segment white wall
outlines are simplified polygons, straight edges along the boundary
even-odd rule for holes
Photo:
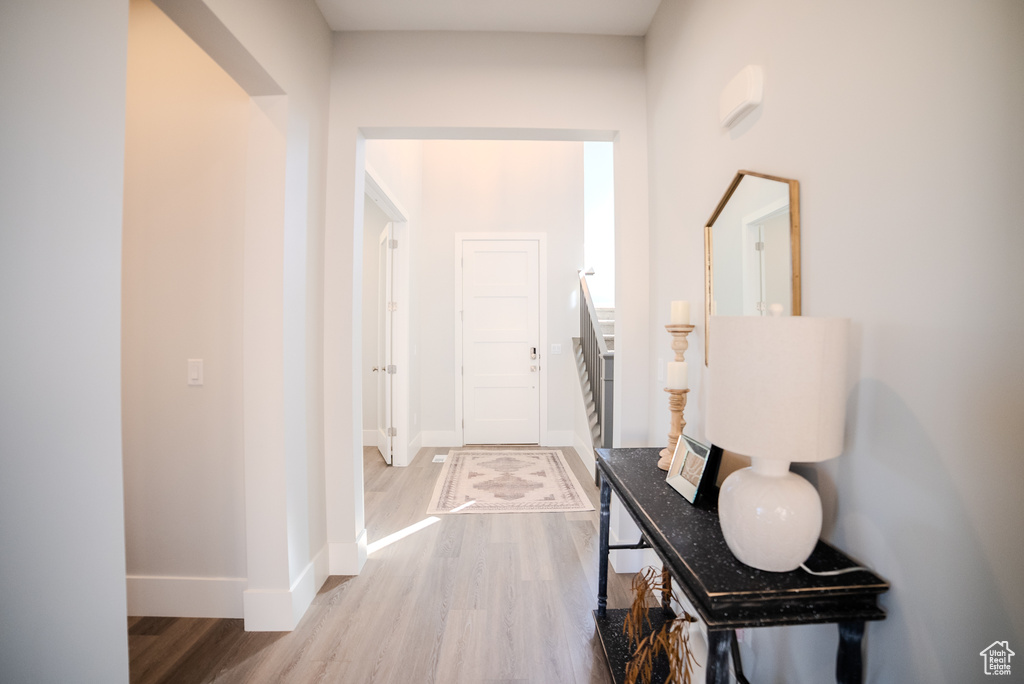
[[[804,315],[851,317],[853,324],[846,451],[836,461],[801,469],[821,491],[826,512],[825,535],[893,582],[883,600],[889,619],[868,627],[866,682],[962,682],[982,679],[980,651],[997,639],[1024,644],[1024,577],[1021,431],[1024,311],[1015,297],[1024,287],[1018,256],[1023,252],[1024,127],[1019,123],[1024,97],[1024,6],[1014,0],[837,4],[792,0],[769,3],[664,0],[647,41],[651,181],[652,324],[666,318],[672,298],[702,302],[702,227],[734,174],[740,167],[800,180]],[[834,625],[755,631],[744,653],[752,682],[820,682],[831,676],[836,640]],[[765,101],[760,110],[730,133],[717,126],[717,97],[727,82],[747,63],[765,68]],[[702,438],[705,406],[701,324],[688,350],[691,393],[687,408],[688,432]],[[651,382],[651,434],[661,433],[664,401],[657,383]],[[651,335],[652,355],[669,350],[667,334]]]
[[[584,142],[584,268],[595,272],[587,278],[588,288],[597,309],[614,307],[615,268],[614,181],[614,145],[606,142]]]
[[[325,311],[327,458],[332,471],[330,499],[339,509],[329,512],[328,534],[332,543],[355,545],[363,528],[358,429],[358,369],[349,361],[358,355],[361,321],[352,316],[353,271],[362,255],[352,226],[361,226],[362,187],[359,176],[366,138],[499,138],[515,136],[539,139],[615,139],[616,211],[618,272],[616,300],[623,311],[617,336],[621,383],[616,391],[632,397],[646,397],[648,368],[647,203],[647,154],[642,40],[631,38],[512,34],[439,34],[403,32],[399,33],[342,33],[335,36],[333,61],[329,185],[339,191],[329,197],[325,251]],[[647,400],[620,401],[619,441],[626,446],[647,441]]]
[[[122,336],[123,424],[129,614],[222,617],[241,617],[246,575],[242,390],[242,312],[246,161],[249,96],[149,0],[131,2],[129,42],[125,169]],[[204,385],[195,388],[186,385],[186,359],[204,359]]]
[[[292,629],[327,575],[325,464],[323,454],[323,274],[322,261],[330,33],[314,2],[285,0],[157,0],[157,4],[214,58],[254,99],[250,110],[243,327],[247,588],[243,603],[247,629]]]
[[[0,300],[3,333],[0,337],[0,676],[5,682],[128,682],[128,659],[125,617],[124,532],[120,416],[120,269],[128,6],[120,0],[89,0],[75,3],[19,0],[0,3]]]
[[[259,612],[268,616],[280,607],[279,618],[261,623],[264,629],[290,628],[298,622],[327,573],[325,467],[323,455],[323,353],[322,304],[323,283],[322,256],[326,165],[330,32],[314,2],[287,0],[211,0],[206,4],[287,94],[287,113],[284,125],[287,143],[284,176],[284,215],[280,257],[283,261],[282,357],[286,530],[274,522],[266,529],[249,530],[247,546],[267,543],[267,555],[261,562],[287,548],[287,576],[265,575],[257,587],[250,571],[249,597],[254,607],[270,599]],[[247,509],[261,505],[263,491],[247,492]],[[272,497],[281,493],[269,490],[281,485],[268,476],[263,483]],[[247,612],[247,628],[257,625]]]
[[[414,257],[414,283],[422,301],[419,307],[419,348],[424,358],[431,360],[420,369],[423,394],[419,397],[423,431],[443,438],[437,446],[457,446],[456,405],[459,360],[455,356],[455,299],[457,271],[455,267],[454,240],[459,233],[544,233],[547,237],[547,348],[539,350],[542,365],[546,365],[546,444],[568,444],[573,426],[573,393],[578,386],[571,351],[571,338],[578,334],[578,272],[583,260],[583,159],[582,142],[481,141],[427,141],[423,143],[423,200],[420,247]],[[561,344],[562,354],[551,355],[550,344]]]

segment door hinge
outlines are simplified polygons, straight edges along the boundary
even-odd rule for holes
[[[767,309],[767,303],[764,301],[760,301],[756,303],[756,310],[759,312],[764,313]]]
[[[396,365],[388,365],[387,368],[387,373],[392,375],[396,374],[397,370]]]
[[[765,244],[763,241],[759,241],[755,243],[754,248],[755,246],[755,251],[764,251],[765,249]]]
[[[387,429],[387,436],[393,437],[397,436],[397,429],[394,427],[390,427],[388,428]]]
[[[396,239],[390,239],[388,242],[388,247],[391,249],[397,249],[398,247],[398,240]]]
[[[398,310],[398,303],[395,301],[391,301],[387,303],[387,309],[389,312],[393,312]]]

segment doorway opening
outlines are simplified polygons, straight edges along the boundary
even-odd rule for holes
[[[578,271],[584,267],[584,198],[585,156],[583,140],[387,138],[365,140],[364,163],[390,187],[408,212],[408,241],[398,240],[400,251],[409,246],[408,288],[404,296],[395,285],[397,314],[408,315],[408,329],[392,334],[394,358],[405,355],[406,363],[398,363],[394,382],[405,381],[410,392],[404,400],[395,389],[393,412],[407,411],[408,431],[399,426],[394,443],[406,445],[410,461],[420,447],[457,447],[469,443],[525,443],[566,446],[574,444],[574,399],[579,390],[572,353],[572,338],[578,334]],[[463,273],[460,239],[484,234],[503,241],[541,236],[548,252],[535,279],[539,297],[531,340],[517,342],[519,371],[535,378],[531,386],[508,390],[514,394],[525,394],[524,389],[537,389],[537,398],[506,405],[496,390],[482,404],[464,396],[466,360],[494,370],[504,361],[496,343],[488,346],[498,355],[489,360],[463,357]],[[362,306],[362,343],[363,445],[373,444],[369,431],[379,410],[369,399],[369,383],[376,385],[380,366],[371,355],[368,308],[375,305],[367,288],[380,289],[370,278],[370,244],[378,242],[379,234],[363,229],[363,292],[355,298]],[[493,415],[512,407],[532,412],[532,433],[511,438],[504,433],[482,436],[464,433],[468,400],[472,408],[491,409]],[[496,313],[505,302],[483,309],[498,329],[511,318]],[[510,272],[499,266],[483,268],[481,272],[493,278]]]

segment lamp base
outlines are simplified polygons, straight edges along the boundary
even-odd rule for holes
[[[754,458],[751,466],[734,472],[722,484],[719,497],[719,516],[724,537],[731,552],[744,564],[762,570],[777,572],[788,572],[800,566],[813,552],[821,531],[822,513],[820,498],[814,487],[805,479],[789,471],[789,462]]]

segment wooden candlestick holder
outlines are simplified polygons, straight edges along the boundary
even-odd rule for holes
[[[665,326],[666,330],[671,334],[673,338],[671,346],[675,353],[674,361],[680,362],[684,360],[684,356],[685,352],[688,348],[688,342],[687,338],[688,334],[694,330],[695,326],[691,325],[670,325]]]
[[[668,446],[659,452],[660,458],[657,465],[661,470],[668,471],[671,464],[677,443],[682,433],[685,423],[683,415],[689,389],[675,389],[665,388],[665,392],[669,393],[670,425],[670,430],[668,434]]]
[[[668,471],[679,438],[686,423],[683,416],[687,397],[688,389],[674,389],[664,388],[669,394],[670,426],[668,446],[659,453],[660,457],[657,465],[661,470]],[[694,325],[685,325],[672,324],[664,326],[672,336],[672,348],[675,353],[674,361],[682,362],[688,346],[687,335],[694,330]]]

